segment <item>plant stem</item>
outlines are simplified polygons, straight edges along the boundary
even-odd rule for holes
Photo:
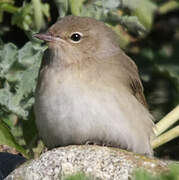
[[[161,120],[157,123],[155,128],[154,129],[155,135],[158,136],[164,132],[166,130],[172,125],[179,119],[179,105],[178,105],[169,113]]]
[[[179,125],[174,128],[168,131],[155,139],[151,142],[152,148],[154,149],[160,146],[173,139],[178,137],[179,135]]]
[[[79,16],[81,11],[81,9],[85,0],[69,0],[69,4],[71,9],[71,13],[76,16]]]
[[[32,0],[32,2],[34,10],[34,18],[35,22],[36,30],[39,31],[43,25],[43,17],[41,8],[41,4],[40,0]]]
[[[166,14],[168,12],[179,8],[179,3],[177,1],[171,0],[173,1],[168,1],[160,6],[158,10],[160,14]]]
[[[17,11],[20,9],[12,5],[8,4],[4,3],[6,4],[0,4],[0,7],[1,11],[5,11],[9,13],[13,13],[12,14],[17,12]]]

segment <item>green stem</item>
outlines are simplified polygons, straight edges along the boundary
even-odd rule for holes
[[[5,3],[4,4],[0,4],[0,7],[1,11],[5,11],[9,13],[13,13],[12,14],[17,12],[17,11],[20,9],[12,5]]]
[[[81,9],[83,5],[84,1],[85,0],[69,0],[69,4],[71,9],[71,13],[76,16],[79,16],[81,13]]]
[[[35,22],[36,30],[39,31],[43,25],[43,16],[41,8],[41,4],[40,0],[32,0],[32,2],[34,10],[34,18]]]
[[[161,120],[157,123],[154,129],[155,135],[158,136],[164,132],[166,130],[172,125],[179,119],[179,105],[178,105],[169,113]]]
[[[168,1],[160,6],[158,10],[160,14],[166,14],[168,12],[179,8],[179,3],[178,2],[173,0],[174,1]]]
[[[175,138],[179,137],[179,125],[174,128],[168,131],[160,136],[153,140],[152,140],[151,144],[153,149],[154,149],[166,143]]]
[[[1,0],[0,3],[8,3],[13,4],[15,3],[11,1],[13,0]]]

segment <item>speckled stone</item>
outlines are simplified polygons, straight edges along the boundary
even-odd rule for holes
[[[82,172],[93,177],[97,180],[128,180],[131,176],[134,169],[140,168],[144,168],[154,173],[162,172],[167,170],[168,163],[165,161],[132,153],[127,151],[115,148],[97,146],[93,145],[82,145],[80,146],[70,146],[57,148],[42,154],[39,158],[26,163],[21,166],[9,175],[6,179],[7,180],[57,180],[61,179],[62,180],[67,176],[78,172]]]

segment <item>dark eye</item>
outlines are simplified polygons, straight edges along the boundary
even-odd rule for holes
[[[75,42],[79,42],[81,39],[81,35],[78,33],[73,33],[70,38],[71,38],[71,40]]]

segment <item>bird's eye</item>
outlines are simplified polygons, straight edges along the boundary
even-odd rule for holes
[[[70,38],[73,42],[78,43],[81,39],[82,35],[79,33],[73,33]]]

